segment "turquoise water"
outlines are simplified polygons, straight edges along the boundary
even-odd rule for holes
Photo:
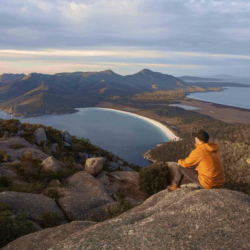
[[[220,104],[236,107],[248,109],[250,109],[250,88],[248,87],[228,87],[223,90],[224,91],[216,92],[200,92],[188,94],[187,97],[194,99],[210,102]]]
[[[199,109],[199,108],[187,105],[176,104],[172,104],[168,106],[170,106],[178,107],[182,108],[186,110],[195,110]]]
[[[148,161],[143,158],[143,154],[147,151],[157,146],[157,144],[169,141],[169,140],[161,130],[148,122],[136,117],[123,113],[115,111],[96,108],[81,108],[77,113],[61,115],[46,115],[37,117],[25,118],[16,118],[25,123],[42,124],[47,126],[51,126],[60,130],[64,129],[68,131],[73,135],[89,139],[94,144],[113,153],[129,162],[142,166],[146,166],[150,164]],[[13,116],[9,115],[4,112],[0,111],[0,118],[7,119],[15,118]]]

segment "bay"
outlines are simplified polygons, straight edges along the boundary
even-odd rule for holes
[[[226,87],[223,91],[215,92],[198,92],[192,93],[187,95],[188,98],[204,101],[213,103],[226,105],[240,108],[249,109],[250,109],[250,88],[248,87]]]
[[[91,143],[115,154],[130,163],[136,164],[143,167],[151,164],[143,158],[143,154],[147,151],[157,146],[157,144],[169,141],[167,137],[160,129],[148,122],[140,118],[122,112],[98,108],[79,108],[77,113],[60,115],[46,115],[35,117],[21,118],[12,116],[0,110],[0,118],[5,119],[10,119],[14,118],[19,120],[24,123],[41,124],[53,127],[60,130],[64,129],[68,131],[73,135],[83,138],[89,139]]]

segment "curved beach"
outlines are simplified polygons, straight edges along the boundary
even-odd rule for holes
[[[118,112],[133,116],[148,122],[153,125],[155,126],[165,134],[170,140],[171,141],[177,141],[181,139],[175,135],[171,130],[159,122],[152,119],[148,118],[147,117],[136,114],[130,112],[117,110],[116,109],[104,108],[99,108],[98,106],[98,109],[102,109],[107,110]]]

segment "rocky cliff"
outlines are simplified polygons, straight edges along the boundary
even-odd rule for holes
[[[168,182],[173,178],[174,164],[168,162],[156,163],[138,173],[135,166],[129,164],[110,153],[94,146],[89,141],[72,136],[66,131],[60,131],[40,125],[22,124],[16,120],[0,120],[0,248],[17,250],[41,249],[203,249],[250,249],[250,195],[226,189],[201,190],[186,184],[179,190],[171,192],[165,189]],[[147,199],[147,194],[155,194]]]
[[[121,213],[132,207],[142,203],[147,196],[139,189],[139,173],[135,171],[136,167],[126,162],[113,154],[91,144],[88,140],[80,139],[70,135],[67,131],[60,131],[40,125],[22,124],[17,120],[0,120],[0,247],[23,235],[46,228],[79,220],[84,221],[103,221]]]
[[[218,190],[198,190],[194,191],[184,188],[174,192],[162,191],[152,196],[141,205],[113,219],[100,223],[96,224],[89,222],[74,222],[28,235],[18,239],[2,249],[9,250],[17,249],[21,250],[68,249],[175,249],[200,249],[204,250],[227,249],[250,249],[250,197],[245,194],[224,189]]]

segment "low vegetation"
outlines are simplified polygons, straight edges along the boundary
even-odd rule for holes
[[[116,217],[125,212],[135,207],[135,205],[130,202],[130,201],[126,199],[126,197],[124,193],[120,193],[116,195],[117,206],[114,208],[107,209],[106,211],[108,219],[110,219]]]
[[[154,194],[166,188],[169,183],[168,182],[168,167],[166,163],[162,162],[157,162],[148,167],[145,168],[140,171],[140,186],[141,190],[148,194],[149,196]]]
[[[60,216],[56,213],[51,211],[45,211],[41,216],[37,218],[37,221],[39,225],[43,228],[47,228],[56,226],[60,224],[61,220]]]
[[[10,206],[6,203],[0,203],[0,248],[1,248],[10,242],[22,236],[36,231],[36,230],[32,222],[28,220],[27,216],[25,214],[21,214],[15,215],[12,210]]]

